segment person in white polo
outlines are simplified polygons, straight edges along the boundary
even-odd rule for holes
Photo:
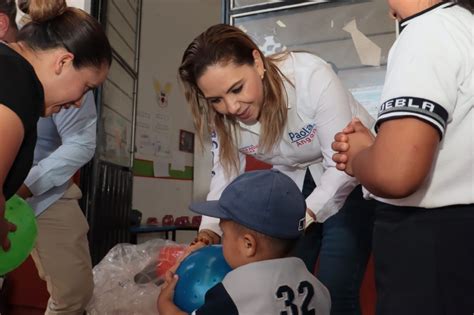
[[[389,1],[396,16],[400,19],[400,35],[390,51],[387,74],[376,127],[378,133],[375,139],[360,122],[354,121],[336,136],[332,147],[337,152],[333,157],[338,169],[356,177],[378,202],[374,234],[374,246],[377,286],[377,315],[460,314],[472,314],[474,310],[474,191],[474,92],[473,78],[474,52],[473,38],[474,22],[472,1],[462,0],[452,2],[421,0],[404,1]]]

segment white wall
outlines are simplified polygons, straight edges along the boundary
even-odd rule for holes
[[[194,171],[193,192],[192,197],[193,201],[205,201],[208,193],[211,179],[212,160],[211,151],[211,144],[209,135],[204,135],[203,144],[203,148],[201,148],[198,138],[195,139],[196,147],[194,157]]]
[[[91,5],[91,0],[68,0],[66,1],[69,6],[72,6],[80,8],[90,13]]]
[[[183,52],[192,39],[211,25],[221,22],[221,0],[143,0],[143,8],[141,37],[138,99],[138,111],[149,109],[152,106],[157,106],[155,92],[153,88],[153,79],[158,79],[162,84],[171,83],[172,89],[168,96],[168,102],[170,150],[177,151],[180,129],[194,131],[190,112],[177,81],[177,72]],[[193,197],[193,181],[188,180],[162,179],[156,178],[134,177],[133,207],[143,212],[143,220],[152,216],[161,219],[166,214],[172,214],[176,217],[182,215],[193,215],[187,208]],[[187,241],[193,237],[195,233],[191,232],[178,232],[178,242]],[[194,159],[192,154],[182,152],[188,162],[192,164]],[[195,152],[199,152],[197,142]]]

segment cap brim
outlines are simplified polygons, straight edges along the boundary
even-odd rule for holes
[[[212,200],[214,201],[209,201],[192,203],[189,207],[190,210],[199,214],[200,214],[221,219],[229,219],[229,217],[224,210],[220,207],[219,202],[218,200]]]

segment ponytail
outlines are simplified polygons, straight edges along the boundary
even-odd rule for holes
[[[64,13],[67,9],[67,5],[65,0],[18,0],[19,9],[30,16],[32,22],[41,23],[47,21],[56,17]]]
[[[19,0],[19,8],[30,16],[31,22],[27,23],[19,32],[16,40],[25,44],[31,49],[35,51],[43,51],[62,47],[74,55],[73,65],[77,68],[88,66],[99,68],[104,65],[110,66],[112,58],[112,49],[105,33],[98,21],[83,10],[66,6],[65,0]]]

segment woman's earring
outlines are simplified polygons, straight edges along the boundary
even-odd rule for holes
[[[395,11],[393,10],[389,10],[389,15],[392,19],[397,20],[398,20],[398,17]]]
[[[263,72],[260,77],[261,77],[262,81],[265,75],[266,69],[263,69]]]

